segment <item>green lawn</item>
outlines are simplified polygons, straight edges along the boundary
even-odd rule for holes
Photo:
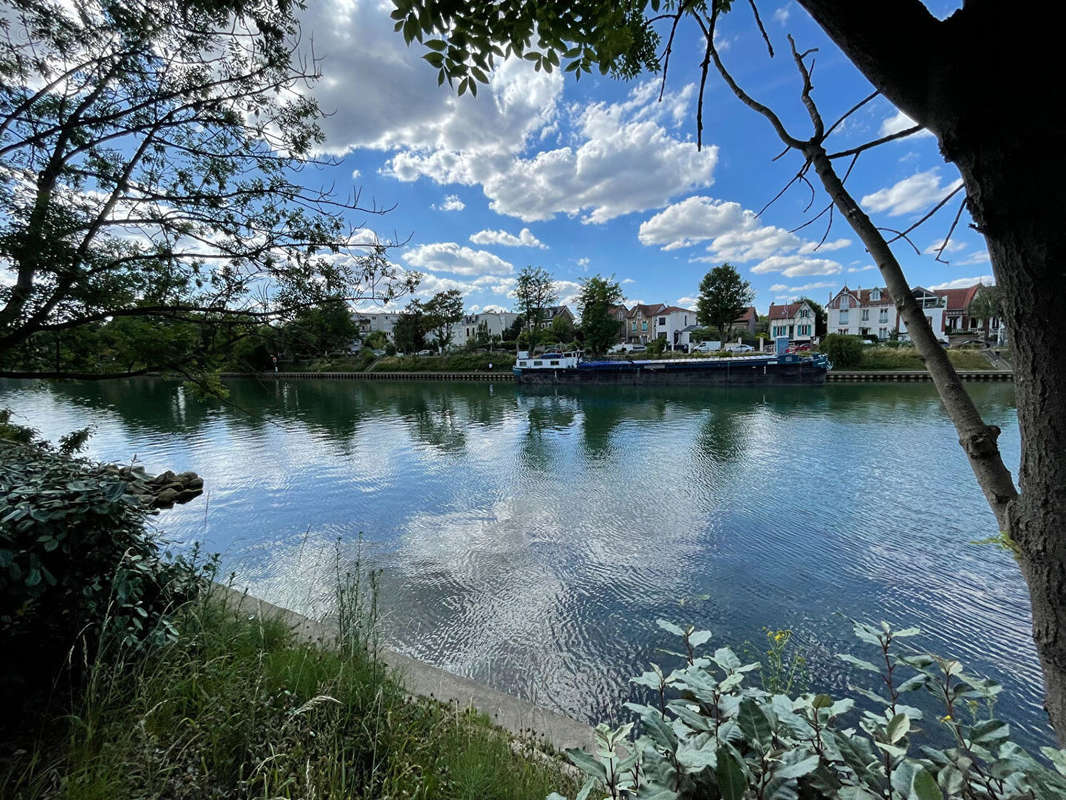
[[[888,347],[866,346],[863,351],[863,362],[853,369],[864,370],[925,370],[925,364],[915,348],[911,347],[894,348]],[[960,370],[991,370],[993,365],[978,351],[970,350],[949,350],[948,354],[953,365]]]

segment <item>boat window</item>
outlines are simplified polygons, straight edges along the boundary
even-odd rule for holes
[[[533,362],[534,364],[534,366],[540,366],[544,363],[540,360],[537,360]]]
[[[549,364],[555,366],[559,365],[559,361],[557,360],[551,360]]]

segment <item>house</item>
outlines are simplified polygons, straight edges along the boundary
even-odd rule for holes
[[[815,336],[815,313],[811,305],[806,300],[780,305],[771,304],[769,308],[769,317],[770,335],[773,340],[786,335],[792,342],[810,342]]]
[[[639,343],[646,344],[658,338],[666,339],[668,349],[676,349],[681,342],[680,336],[683,329],[696,323],[696,312],[692,310],[659,303],[661,304],[637,304],[626,313],[626,342],[631,343]]]
[[[826,305],[827,317],[827,332],[845,335],[855,335],[883,340],[896,336],[904,340],[908,340],[906,325],[899,314],[888,288],[850,289],[845,285]],[[924,312],[937,339],[945,340],[944,325],[945,298],[940,293],[916,286],[911,292]]]
[[[502,339],[507,331],[520,316],[515,312],[499,312],[484,312],[466,315],[458,322],[453,324],[451,329],[452,337],[450,345],[454,348],[463,348],[470,342],[477,341],[480,327],[488,337],[498,336]]]
[[[975,333],[982,328],[978,320],[972,318],[969,312],[969,308],[981,287],[981,283],[973,286],[964,288],[934,290],[936,294],[945,299],[944,322],[944,332],[950,335],[971,332]]]
[[[360,337],[364,338],[372,332],[383,331],[389,341],[394,341],[393,330],[401,314],[397,313],[363,313],[357,312],[352,314],[352,318],[360,333]]]
[[[749,334],[754,335],[756,331],[758,320],[757,310],[754,306],[750,306],[733,322],[732,330],[742,329],[746,329]]]
[[[573,324],[575,320],[575,316],[566,305],[562,305],[547,307],[544,310],[544,316],[545,324],[548,328],[558,317],[562,316],[568,319]]]
[[[827,320],[827,332],[846,335],[875,336],[880,339],[887,339],[898,332],[897,310],[891,295],[886,288],[858,289],[852,290],[845,286],[826,304]]]
[[[617,339],[619,343],[624,342],[626,338],[626,320],[629,309],[622,304],[617,306],[609,306],[608,311],[609,315],[618,322]]]

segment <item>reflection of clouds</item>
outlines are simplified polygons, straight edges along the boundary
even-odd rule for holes
[[[1039,678],[1030,638],[1025,588],[1012,561],[997,550],[968,544],[983,535],[988,512],[931,387],[907,384],[748,391],[641,390],[624,387],[553,392],[509,386],[319,382],[233,382],[231,398],[255,417],[187,397],[179,410],[175,384],[145,381],[105,387],[66,384],[17,390],[0,380],[0,406],[11,406],[53,438],[94,420],[100,427],[90,446],[95,457],[128,459],[135,452],[149,469],[195,469],[207,479],[207,495],[157,518],[160,527],[182,541],[203,539],[256,595],[312,614],[330,612],[337,546],[346,564],[354,558],[360,533],[370,542],[366,563],[383,567],[384,623],[394,645],[419,657],[578,716],[611,717],[628,690],[627,679],[665,642],[653,621],[662,616],[709,626],[720,644],[760,639],[761,626],[792,627],[823,650],[851,646],[841,614],[920,624],[934,646],[1009,684],[1002,710],[1028,732],[1041,726]],[[1018,435],[1010,385],[978,384],[970,388],[989,421],[1000,426],[1007,463],[1018,463]],[[815,657],[813,679],[841,686],[847,680],[834,659]]]

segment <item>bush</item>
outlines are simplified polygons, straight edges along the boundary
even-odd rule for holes
[[[158,541],[146,528],[150,500],[137,480],[121,476],[114,468],[71,456],[38,441],[29,444],[0,443],[0,672],[7,691],[18,691],[27,703],[35,690],[46,688],[64,664],[75,667],[81,660],[70,655],[93,653],[104,631],[129,646],[166,641],[175,635],[170,616],[173,607],[199,590],[207,573],[192,560],[166,558]]]
[[[860,337],[851,335],[829,334],[823,338],[819,347],[819,351],[827,355],[835,368],[845,369],[858,367],[862,363],[864,346]]]
[[[511,370],[515,361],[514,353],[498,352],[461,352],[448,354],[441,356],[417,356],[413,355],[382,359],[375,364],[371,371],[380,372],[436,372],[487,371],[490,363],[494,372],[506,372]]]
[[[397,349],[395,345],[390,341],[385,347],[385,351],[387,356],[391,357],[396,355]]]
[[[648,689],[652,704],[626,703],[641,719],[641,735],[630,743],[631,722],[614,729],[601,725],[596,728],[598,756],[571,749],[567,755],[587,777],[583,795],[600,786],[613,798],[638,796],[670,800],[682,798],[834,798],[840,800],[940,800],[944,798],[1045,798],[1066,796],[1066,750],[1040,748],[1055,770],[1037,760],[1009,740],[1009,725],[991,716],[999,684],[966,674],[958,661],[930,655],[897,655],[897,641],[917,635],[917,628],[894,630],[887,625],[854,624],[855,636],[878,651],[872,662],[846,654],[839,657],[861,671],[875,674],[879,692],[855,689],[877,709],[858,712],[853,698],[835,699],[826,694],[806,694],[793,698],[744,685],[748,675],[761,667],[758,663],[743,664],[729,647],[718,648],[711,657],[695,655],[712,634],[659,621],[660,626],[683,640],[685,665],[667,674],[656,665],[632,681]],[[904,694],[920,690],[929,693],[941,707],[939,724],[902,700]],[[950,744],[942,747],[929,729],[937,729]],[[884,673],[873,661],[887,666]]]

